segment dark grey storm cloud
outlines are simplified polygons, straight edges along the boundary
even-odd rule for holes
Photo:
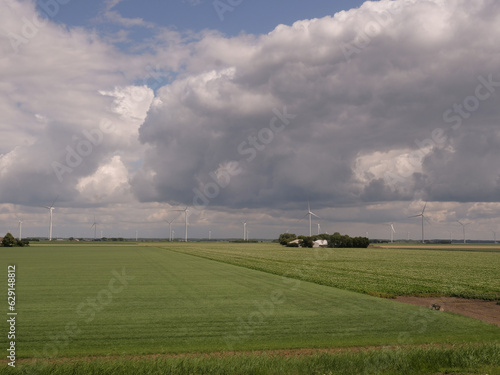
[[[229,163],[236,163],[241,170],[209,203],[216,206],[253,207],[279,206],[289,201],[317,200],[330,205],[351,203],[414,199],[472,201],[493,201],[499,198],[498,100],[500,92],[500,59],[498,41],[500,30],[500,8],[495,1],[404,1],[367,2],[359,9],[320,19],[296,22],[292,27],[282,26],[265,36],[244,36],[228,39],[211,34],[195,45],[185,73],[173,83],[160,89],[140,133],[141,141],[151,146],[144,160],[143,168],[133,181],[133,188],[140,199],[192,204],[195,189],[202,190]],[[270,123],[278,111],[290,115],[278,130],[271,130]]]

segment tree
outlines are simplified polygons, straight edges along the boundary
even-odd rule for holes
[[[20,241],[21,240],[16,239],[16,246],[22,247],[29,246],[29,241],[24,239]]]
[[[15,245],[16,244],[16,240],[15,239],[11,233],[7,233],[4,237],[2,241],[2,246],[7,247],[11,247]]]
[[[328,241],[329,247],[334,248],[364,248],[368,247],[369,243],[369,239],[365,237],[358,237],[352,238],[347,235],[342,235],[336,231],[333,235],[331,235]]]
[[[284,233],[279,236],[279,243],[284,246],[288,244],[289,242],[293,241],[298,237],[294,234],[290,233]]]
[[[297,238],[301,240],[302,240],[301,245],[301,247],[306,248],[312,248],[313,246],[314,239],[313,237],[305,236],[302,235]]]

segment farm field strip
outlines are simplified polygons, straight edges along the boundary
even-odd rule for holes
[[[275,351],[195,355],[167,356],[155,355],[144,357],[115,357],[84,359],[64,359],[56,361],[23,361],[17,368],[20,374],[50,375],[61,374],[86,375],[90,374],[109,375],[149,375],[154,374],[187,375],[203,374],[226,375],[286,374],[295,375],[304,374],[357,375],[362,374],[409,375],[432,374],[485,374],[496,375],[500,374],[500,346],[496,344],[467,345],[383,348],[359,348],[355,350],[287,350]]]
[[[208,243],[201,246],[194,244],[180,244],[168,245],[173,250],[227,263],[310,281],[315,283],[378,296],[409,296],[413,295],[430,296],[436,295],[494,300],[500,298],[500,279],[497,274],[500,267],[500,254],[491,252],[436,251],[424,251],[417,249],[385,249],[379,248],[357,249],[306,249],[288,248],[275,244],[216,244]]]
[[[209,260],[165,248],[145,246],[71,246],[21,248],[1,259],[0,265],[6,269],[7,264],[17,264],[18,319],[18,356],[28,358],[168,353],[295,348],[304,348],[431,343],[475,342],[494,341],[500,333],[499,328],[470,319],[289,278]],[[6,291],[2,290],[0,298],[5,298]],[[5,345],[6,336],[0,342]]]

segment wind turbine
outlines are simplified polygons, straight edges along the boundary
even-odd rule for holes
[[[94,221],[91,227],[92,228],[94,228],[94,240],[96,240],[97,225],[100,224],[96,222],[95,215],[94,216]]]
[[[240,223],[244,224],[243,225],[243,241],[246,241],[247,239],[247,232],[246,225],[247,227],[247,222],[246,220]]]
[[[396,232],[394,228],[394,224],[392,223],[388,223],[390,224],[385,224],[389,226],[390,226],[391,242],[392,243],[393,243],[394,237],[394,233]]]
[[[20,242],[22,239],[22,226],[23,222],[19,217],[18,219],[18,227],[19,236],[18,238]]]
[[[49,210],[50,217],[49,232],[49,241],[53,240],[52,239],[52,227],[53,213],[52,213],[55,208],[54,205],[58,197],[58,195],[54,200],[50,206],[40,206]]]
[[[188,214],[189,210],[187,205],[186,208],[181,210],[173,210],[179,212],[184,212],[185,216],[185,242],[187,242],[188,236]]]
[[[308,200],[308,210],[307,214],[302,217],[299,221],[301,220],[307,216],[309,216],[309,236],[312,236],[312,216],[314,216],[317,218],[321,219],[319,216],[312,212],[310,208],[310,204]]]
[[[171,224],[175,221],[173,220],[169,220],[171,221],[165,220],[169,225],[169,242],[172,242],[172,233]]]
[[[318,236],[320,234],[321,228],[319,223],[317,224],[318,228]]]
[[[465,224],[457,220],[457,222],[461,225],[462,225],[463,230],[464,244],[466,243],[466,240],[465,227],[471,223],[467,223]]]
[[[424,205],[423,209],[421,213],[417,215],[411,216],[409,218],[417,217],[421,217],[422,219],[422,243],[426,243],[424,241],[424,217],[425,219],[424,213],[427,203],[427,201]]]

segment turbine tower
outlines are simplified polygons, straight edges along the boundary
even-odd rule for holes
[[[18,227],[19,236],[18,238],[20,242],[22,239],[22,226],[23,222],[19,217],[18,219]]]
[[[321,219],[320,217],[311,211],[310,206],[309,200],[308,202],[308,212],[299,220],[301,220],[307,216],[309,216],[309,236],[312,236],[312,216],[315,216],[316,218]]]
[[[319,223],[317,224],[318,228],[318,236],[320,234],[321,228]]]
[[[185,242],[189,241],[188,240],[188,214],[189,210],[187,205],[186,208],[181,210],[173,210],[179,212],[184,212],[185,216]]]
[[[169,220],[171,221],[165,220],[169,225],[169,242],[172,242],[172,233],[171,224],[175,221],[173,220]]]
[[[49,210],[50,219],[49,230],[49,241],[53,240],[52,239],[52,230],[53,214],[53,210],[55,209],[54,205],[58,197],[56,197],[50,206],[40,206]]]
[[[385,224],[389,226],[390,226],[390,233],[391,239],[391,243],[393,243],[394,237],[394,233],[396,232],[394,228],[394,224],[392,223],[388,223],[390,224]]]
[[[243,241],[246,241],[247,239],[247,230],[246,228],[247,222],[246,220],[240,223],[244,224],[243,225]]]
[[[96,240],[97,226],[99,223],[96,222],[95,215],[94,216],[94,221],[91,227],[92,228],[94,228],[94,240]]]
[[[409,218],[419,217],[423,218],[421,219],[422,221],[422,243],[425,243],[424,238],[424,220],[425,218],[424,213],[427,203],[427,201],[424,205],[423,209],[421,213],[417,215],[411,216]]]
[[[464,241],[463,239],[464,243],[463,241],[464,245],[466,242],[466,238],[465,227],[471,223],[467,223],[465,224],[457,220],[458,223],[462,226],[463,230],[463,235]]]

